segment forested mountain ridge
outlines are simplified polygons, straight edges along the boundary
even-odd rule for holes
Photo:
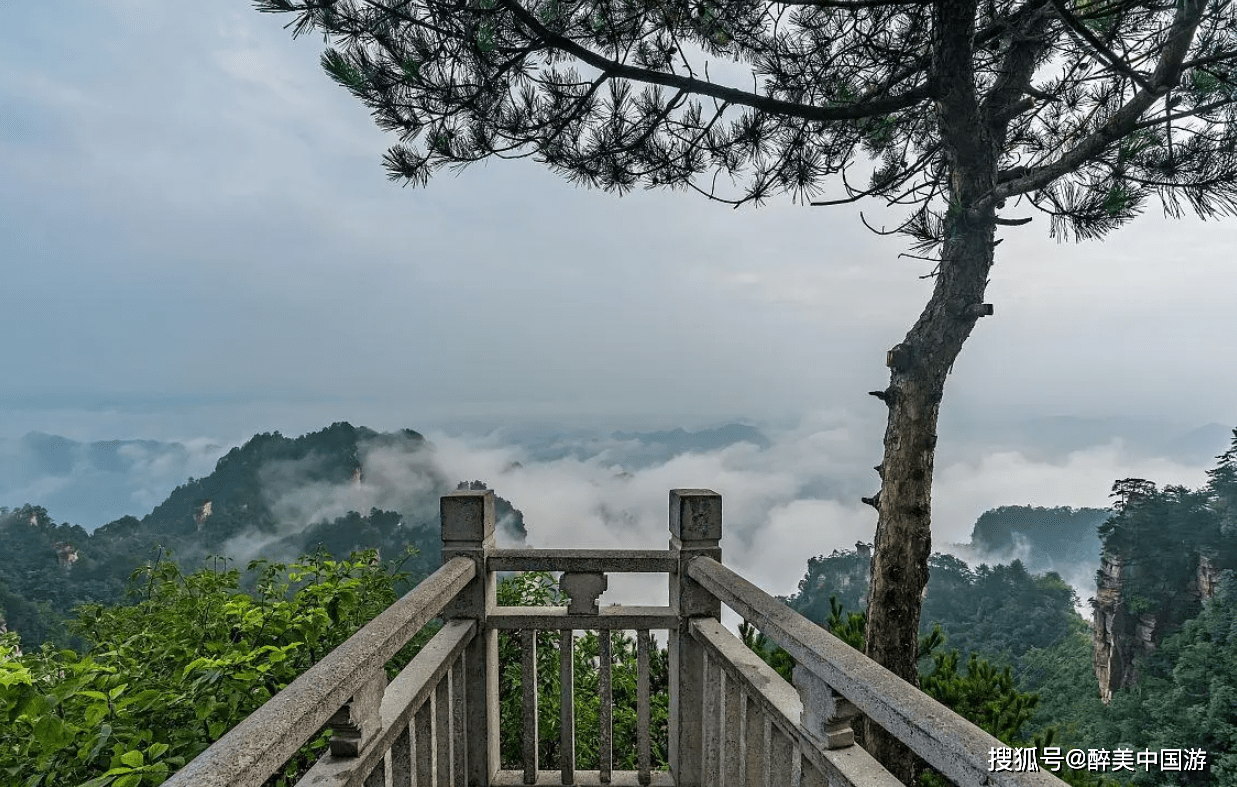
[[[1161,772],[1070,775],[1070,784],[1099,785],[1107,775],[1135,784],[1237,784],[1237,585],[1223,568],[1231,562],[1237,482],[1237,439],[1199,491],[1131,479],[1117,482],[1114,512],[1008,506],[987,512],[977,520],[969,548],[994,562],[1012,546],[1028,561],[971,565],[952,555],[934,554],[921,620],[925,633],[939,622],[946,638],[923,675],[973,689],[977,698],[999,683],[1010,697],[1026,692],[1025,729],[1005,742],[1117,750],[1202,748],[1208,752],[1208,770],[1181,774],[1172,782]],[[339,557],[356,547],[378,546],[386,559],[380,563],[367,556],[337,563],[360,576],[387,572],[408,543],[424,551],[403,566],[417,577],[438,565],[438,496],[456,487],[483,488],[481,481],[452,484],[434,463],[432,447],[416,432],[382,434],[342,423],[300,438],[261,434],[220,459],[211,475],[184,483],[144,518],[124,517],[92,534],[75,525],[59,524],[37,506],[0,510],[0,571],[0,608],[25,641],[26,659],[8,666],[54,676],[66,668],[36,644],[46,639],[65,642],[61,613],[84,601],[122,602],[124,583],[133,567],[154,562],[155,546],[172,546],[181,565],[194,570],[211,553],[295,555],[321,545]],[[1031,570],[1057,545],[1082,544],[1099,512],[1105,548],[1136,569],[1116,595],[1123,609],[1167,610],[1188,617],[1143,654],[1132,689],[1113,689],[1109,706],[1102,704],[1092,660],[1091,633],[1075,610],[1077,595],[1058,575]],[[871,547],[861,542],[855,548],[812,559],[791,605],[822,626],[854,621],[834,614],[833,595],[848,613],[865,608]],[[139,612],[133,601],[82,617],[97,624],[83,645],[105,650],[146,624],[112,625]],[[179,613],[153,605],[163,574],[146,573],[140,587],[149,612],[165,622]],[[152,659],[133,648],[132,663],[107,681],[108,692],[128,680],[146,681],[139,667]],[[509,544],[523,533],[523,517],[502,500],[497,511]],[[198,582],[221,582],[228,566],[209,562]],[[212,718],[209,736],[175,751],[192,752],[216,738],[223,722]],[[1208,574],[1189,573],[1196,557],[1214,567]],[[196,585],[189,581],[177,594],[195,598]],[[975,721],[975,707],[949,705]],[[12,729],[12,740],[24,741],[25,727]],[[157,627],[159,648],[172,641]],[[250,698],[251,686],[238,684],[235,690]],[[190,734],[193,721],[172,728]],[[382,608],[372,598],[365,615]]]
[[[1104,760],[1088,761],[1097,783],[1139,785],[1237,785],[1237,565],[1237,430],[1231,448],[1221,456],[1204,489],[1161,488],[1143,479],[1124,479],[1114,484],[1115,507],[1098,527],[1105,554],[1090,628],[1074,610],[1075,593],[1053,572],[1035,577],[1018,560],[1008,565],[969,567],[952,555],[933,555],[921,622],[922,632],[939,622],[946,636],[946,646],[1011,666],[1017,689],[1038,697],[1024,735],[1086,753],[1136,752],[1151,764],[1131,772]],[[787,601],[804,615],[825,626],[830,618],[829,596],[837,596],[848,609],[861,609],[866,595],[869,557],[867,544],[813,559],[798,592]],[[1087,517],[1052,508],[1058,523],[1082,523]],[[1189,751],[1194,758],[1188,768],[1165,757]],[[1006,521],[1015,521],[1035,510],[1027,508]]]
[[[954,556],[936,552],[929,561],[930,572],[920,619],[921,634],[927,634],[938,624],[945,631],[948,648],[958,650],[963,661],[973,653],[995,661],[1016,665],[1023,654],[1033,648],[1047,648],[1086,626],[1075,610],[1076,592],[1055,572],[1034,576],[1018,559],[1008,565],[971,567]],[[787,599],[788,604],[805,617],[825,627],[832,613],[833,598],[848,612],[865,610],[870,568],[870,546],[858,543],[856,550],[843,550],[811,559],[798,592]]]
[[[1054,570],[1061,571],[1071,566],[1086,565],[1093,567],[1098,565],[1100,554],[1098,528],[1111,514],[1110,509],[1011,505],[985,511],[973,526],[969,548],[990,563],[1008,562],[1017,557],[1033,572]]]
[[[125,516],[88,533],[80,526],[56,523],[42,506],[28,505],[0,510],[0,584],[0,616],[28,647],[49,640],[66,641],[61,619],[80,603],[114,603],[123,599],[129,575],[138,566],[169,552],[182,567],[192,571],[208,556],[223,555],[242,565],[254,556],[287,561],[320,548],[340,557],[361,549],[378,549],[381,556],[397,559],[408,545],[419,550],[403,566],[413,576],[422,577],[437,567],[440,557],[438,498],[457,487],[485,488],[481,481],[453,482],[440,471],[426,438],[410,429],[389,434],[340,422],[322,430],[292,439],[275,432],[259,434],[219,459],[212,474],[178,485],[165,500],[143,517]],[[525,536],[522,514],[501,497],[496,497],[496,514],[506,539],[519,543]]]
[[[1111,513],[1105,509],[1011,505],[985,511],[973,525],[970,543],[955,546],[968,560],[940,552],[932,556],[921,616],[921,634],[927,634],[936,623],[941,625],[964,658],[974,651],[991,658],[1015,657],[1029,647],[1046,647],[1079,628],[1082,620],[1072,612],[1078,597],[1054,567],[1089,574],[1098,565],[1099,543],[1097,528]],[[857,543],[855,550],[841,550],[809,559],[806,575],[788,603],[806,617],[823,626],[831,613],[831,596],[846,609],[859,612],[866,608],[870,574],[871,545]]]
[[[1237,568],[1237,430],[1233,430],[1233,443],[1208,473],[1208,482],[1197,491],[1173,484],[1160,489],[1153,481],[1134,478],[1119,480],[1113,486],[1114,512],[1098,529],[1103,545],[1102,563],[1096,574],[1097,593],[1094,605],[1095,669],[1104,701],[1109,701],[1116,690],[1132,687],[1139,682],[1140,662],[1151,656],[1165,639],[1180,630],[1185,623],[1198,615],[1207,600],[1216,595],[1223,572]]]
[[[985,512],[975,523],[970,544],[959,545],[959,552],[995,561],[1021,554],[1024,558],[993,568],[981,563],[975,570],[954,556],[934,554],[921,617],[921,632],[939,622],[963,655],[974,649],[991,658],[1016,657],[1028,648],[1051,648],[1079,628],[1054,600],[1064,584],[1055,572],[1032,576],[1047,567],[1088,565],[1096,580],[1091,627],[1093,669],[1099,696],[1107,703],[1117,691],[1139,685],[1141,662],[1151,659],[1158,647],[1198,614],[1219,589],[1225,571],[1237,569],[1237,429],[1231,445],[1218,459],[1203,488],[1194,490],[1172,485],[1161,488],[1148,479],[1121,479],[1114,483],[1112,509],[1005,506]],[[807,574],[789,603],[807,617],[822,624],[830,615],[830,597],[835,595],[845,608],[859,611],[866,606],[870,547],[858,543],[855,549],[809,559]]]

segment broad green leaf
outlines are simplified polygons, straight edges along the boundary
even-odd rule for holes
[[[112,733],[112,728],[110,724],[104,723],[101,727],[95,743],[88,755],[87,761],[93,761],[100,753],[111,737]]]
[[[51,749],[59,749],[72,740],[72,732],[67,729],[61,719],[54,715],[48,714],[38,719],[34,726],[34,736],[41,746]]]
[[[109,714],[109,705],[105,702],[93,703],[87,708],[84,718],[87,727],[92,727],[96,725]]]

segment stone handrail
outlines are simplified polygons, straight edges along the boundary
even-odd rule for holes
[[[380,697],[386,682],[383,666],[450,602],[475,577],[474,563],[459,557],[449,561],[285,688],[165,782],[166,787],[259,787],[282,766],[334,716],[351,701]],[[372,715],[362,711],[352,719],[361,730],[361,738],[378,730]]]
[[[434,777],[445,772],[449,777],[438,781],[446,785],[456,773],[462,774],[465,754],[465,711],[462,688],[456,676],[465,649],[473,639],[477,625],[472,621],[449,621],[386,688],[381,702],[377,735],[354,757],[322,757],[298,783],[298,787],[366,787],[385,778],[383,757],[389,752],[391,757],[392,783],[411,784],[416,773],[416,784],[431,783]]]
[[[522,770],[498,770],[491,785],[586,784],[673,786],[669,774],[653,772],[651,765],[650,714],[650,672],[651,630],[673,630],[680,624],[676,611],[670,606],[597,605],[597,598],[608,588],[607,573],[668,573],[678,568],[678,558],[671,550],[536,549],[488,551],[486,571],[561,571],[560,588],[569,598],[568,605],[543,607],[493,606],[485,615],[488,629],[518,633],[522,655]],[[636,631],[637,655],[637,770],[627,772],[613,769],[612,719],[613,709],[611,638],[614,631]],[[599,649],[599,771],[578,771],[575,766],[576,745],[574,717],[575,703],[573,653],[575,631],[597,631]],[[560,655],[560,760],[557,770],[541,770],[538,755],[537,631],[558,631]]]
[[[959,786],[1054,787],[1065,784],[1047,772],[989,772],[989,753],[999,742],[721,564],[721,496],[709,490],[671,490],[669,518],[670,542],[668,550],[497,550],[493,492],[468,490],[442,498],[443,566],[167,781],[168,787],[259,787],[326,724],[334,730],[330,751],[299,781],[299,787],[498,787],[502,785],[650,785],[654,787],[893,787],[899,783],[855,742],[850,720],[859,712],[886,729]],[[637,632],[637,771],[613,770],[611,639],[614,630]],[[574,632],[598,631],[600,719],[599,771],[575,769]],[[507,631],[521,643],[523,761],[521,770],[501,770],[499,747],[498,632]],[[560,760],[553,771],[538,767],[537,631],[557,631],[560,654]],[[667,630],[669,656],[668,773],[651,770],[650,631]],[[558,607],[497,606],[498,571],[557,570],[569,604]],[[609,572],[663,572],[668,578],[668,606],[598,605]],[[785,649],[798,663],[791,686],[719,622],[724,603]],[[388,686],[383,666],[435,616],[445,625]]]
[[[804,724],[804,702],[796,688],[783,680],[778,673],[715,619],[700,619],[691,623],[692,637],[707,647],[704,681],[717,689],[707,694],[703,725],[702,755],[704,784],[776,786],[781,785],[851,785],[855,787],[902,787],[898,781],[861,747],[853,745],[853,736],[842,746],[831,746],[828,739]]]
[[[779,645],[826,688],[820,698],[829,703],[828,688],[842,696],[867,717],[891,733],[957,785],[999,785],[1003,787],[1058,787],[1065,783],[1049,772],[993,772],[988,769],[989,751],[1003,745],[999,740],[934,700],[756,586],[710,557],[698,557],[689,562],[686,574]],[[819,720],[827,723],[832,714],[825,711]]]

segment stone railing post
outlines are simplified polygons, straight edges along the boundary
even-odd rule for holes
[[[379,667],[366,682],[328,721],[327,726],[331,728],[333,733],[329,744],[332,755],[344,757],[356,757],[381,729],[380,707],[387,684],[386,673]]]
[[[669,632],[669,763],[677,787],[704,787],[702,720],[705,716],[704,675],[706,654],[704,648],[691,637],[689,626],[692,618],[719,618],[721,602],[698,583],[687,576],[686,563],[695,557],[706,556],[721,561],[721,496],[712,490],[681,489],[669,491],[669,510],[670,549],[677,559],[677,570],[669,578],[669,605],[679,617],[678,628]]]
[[[453,492],[441,498],[442,556],[443,563],[460,556],[472,559],[477,565],[476,576],[443,612],[443,620],[476,620],[476,635],[462,657],[463,674],[458,677],[465,691],[465,711],[464,728],[466,755],[466,783],[471,786],[486,787],[492,783],[499,767],[498,632],[489,628],[486,617],[496,602],[494,578],[487,568],[487,557],[494,548],[495,510],[492,490]]]
[[[803,708],[801,720],[804,729],[823,747],[829,749],[845,748],[854,744],[853,720],[859,715],[857,708],[813,673],[801,665],[794,665],[792,683],[799,692]]]

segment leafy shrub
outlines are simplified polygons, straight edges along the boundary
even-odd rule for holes
[[[80,608],[73,630],[90,645],[84,653],[48,646],[14,659],[15,637],[0,639],[0,781],[30,787],[77,785],[84,787],[136,787],[159,784],[395,600],[395,584],[403,578],[396,568],[378,563],[373,552],[361,552],[339,561],[322,552],[288,565],[257,561],[249,566],[258,576],[253,593],[240,591],[241,572],[214,558],[207,568],[186,576],[170,560],[157,560],[133,573],[139,601],[123,606],[88,605]],[[271,784],[286,784],[322,751],[326,739],[319,735]],[[387,666],[392,672],[410,659],[428,636],[424,631]]]

